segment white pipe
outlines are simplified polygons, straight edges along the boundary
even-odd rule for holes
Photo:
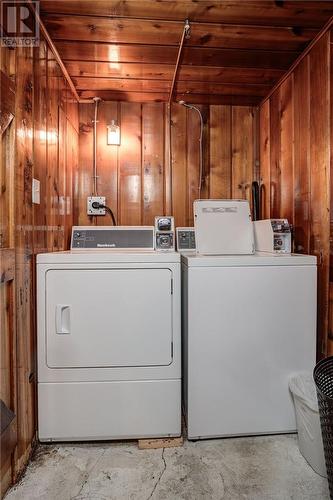
[[[192,105],[188,104],[184,101],[179,101],[179,104],[191,109],[195,110],[199,115],[200,119],[200,126],[199,147],[199,181],[198,190],[199,200],[201,197],[201,191],[203,179],[203,153],[202,149],[203,129],[203,118],[200,109]]]
[[[94,97],[93,100],[95,104],[94,114],[94,118],[93,123],[94,123],[93,136],[93,195],[96,196],[98,195],[97,180],[98,179],[97,172],[97,127],[98,119],[97,121],[98,115],[98,105],[101,100],[102,99],[98,97]]]

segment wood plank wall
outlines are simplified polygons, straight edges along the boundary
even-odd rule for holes
[[[11,146],[15,136],[15,91],[14,84],[7,75],[10,71],[14,63],[10,53],[6,53],[7,58],[2,58],[1,68],[6,69],[6,73],[1,72],[1,143],[0,182],[0,398],[2,402],[0,408],[1,415],[0,420],[1,425],[0,450],[1,484],[0,495],[11,481],[11,464],[12,456],[17,440],[17,421],[15,417],[17,404],[16,393],[16,328],[14,315],[15,305],[15,260],[13,215],[14,217],[14,205],[13,200],[10,196],[13,190],[14,182],[14,156]],[[10,419],[5,419],[5,410]],[[4,419],[8,422],[4,430]],[[13,413],[8,412],[9,407]],[[2,106],[3,100],[6,106]],[[4,121],[4,111],[6,116]]]
[[[193,226],[193,200],[199,197],[199,143],[200,123],[198,113],[177,104],[172,104],[171,117],[171,170],[169,163],[169,122],[167,105],[161,103],[100,102],[97,135],[98,146],[97,163],[98,193],[105,196],[117,219],[118,224],[127,225],[154,224],[154,216],[168,213],[174,215],[177,226]],[[222,105],[199,106],[204,119],[203,150],[204,172],[201,196],[215,198],[250,198],[251,184],[255,174],[255,109],[251,107],[242,107]],[[94,104],[80,104],[80,153],[75,210],[77,223],[81,225],[111,225],[110,217],[87,217],[86,212],[86,197],[92,194],[92,165]],[[108,146],[106,140],[106,126],[113,118],[121,125],[121,146]]]
[[[77,169],[78,149],[78,105],[72,95],[48,46],[43,40],[38,48],[1,49],[1,70],[15,85],[15,117],[11,126],[11,136],[6,138],[6,148],[12,152],[12,163],[10,168],[8,156],[2,154],[1,183],[1,207],[3,199],[11,200],[12,210],[8,209],[8,201],[0,214],[0,247],[13,246],[15,257],[14,287],[15,292],[14,311],[8,304],[8,282],[1,283],[0,316],[1,320],[1,388],[0,397],[16,415],[17,427],[17,444],[11,458],[1,469],[1,495],[18,476],[27,462],[36,434],[36,309],[35,266],[37,253],[67,249],[73,218],[73,192],[72,179]],[[41,194],[41,205],[32,204],[32,177],[40,180]],[[11,240],[4,236],[4,231],[13,236]],[[15,327],[10,328],[12,318]],[[2,95],[1,110],[4,103]]]
[[[330,143],[331,133],[330,115],[333,103],[330,94],[331,90],[330,75],[332,68],[330,60],[330,33],[326,33],[290,75],[260,107],[260,168],[262,203],[262,217],[286,217],[294,226],[294,251],[313,254],[318,257],[318,342],[317,346],[318,358],[333,352],[332,333],[333,324],[328,325],[329,311],[329,284],[330,244],[330,203],[332,203],[332,192],[330,188],[330,156],[332,152]]]

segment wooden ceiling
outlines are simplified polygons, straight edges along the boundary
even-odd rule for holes
[[[194,103],[218,103],[251,105],[259,103],[277,81],[286,71],[333,14],[333,1],[259,0],[229,0],[217,1],[195,0],[41,0],[41,17],[65,64],[81,99],[99,96],[105,100],[139,101],[167,101],[170,89],[185,19],[189,19],[191,26],[191,37],[185,40],[175,88],[174,100],[183,100]]]

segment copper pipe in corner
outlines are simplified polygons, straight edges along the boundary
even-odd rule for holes
[[[173,207],[172,184],[172,147],[171,130],[172,126],[171,121],[171,104],[176,80],[184,42],[185,38],[188,39],[190,38],[190,33],[191,27],[188,19],[185,19],[184,25],[177,56],[175,68],[171,85],[167,107],[168,125],[168,151],[169,173],[170,177],[169,194],[171,214],[173,211]]]
[[[185,38],[188,39],[190,38],[190,24],[188,20],[186,18],[184,25],[182,34],[179,46],[176,63],[173,77],[171,85],[168,103],[169,107],[171,105],[175,84],[179,66],[181,56],[184,42]]]

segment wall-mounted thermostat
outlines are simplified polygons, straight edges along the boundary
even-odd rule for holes
[[[155,246],[156,250],[169,251],[174,251],[175,249],[174,218],[171,216],[156,216],[155,219]]]

